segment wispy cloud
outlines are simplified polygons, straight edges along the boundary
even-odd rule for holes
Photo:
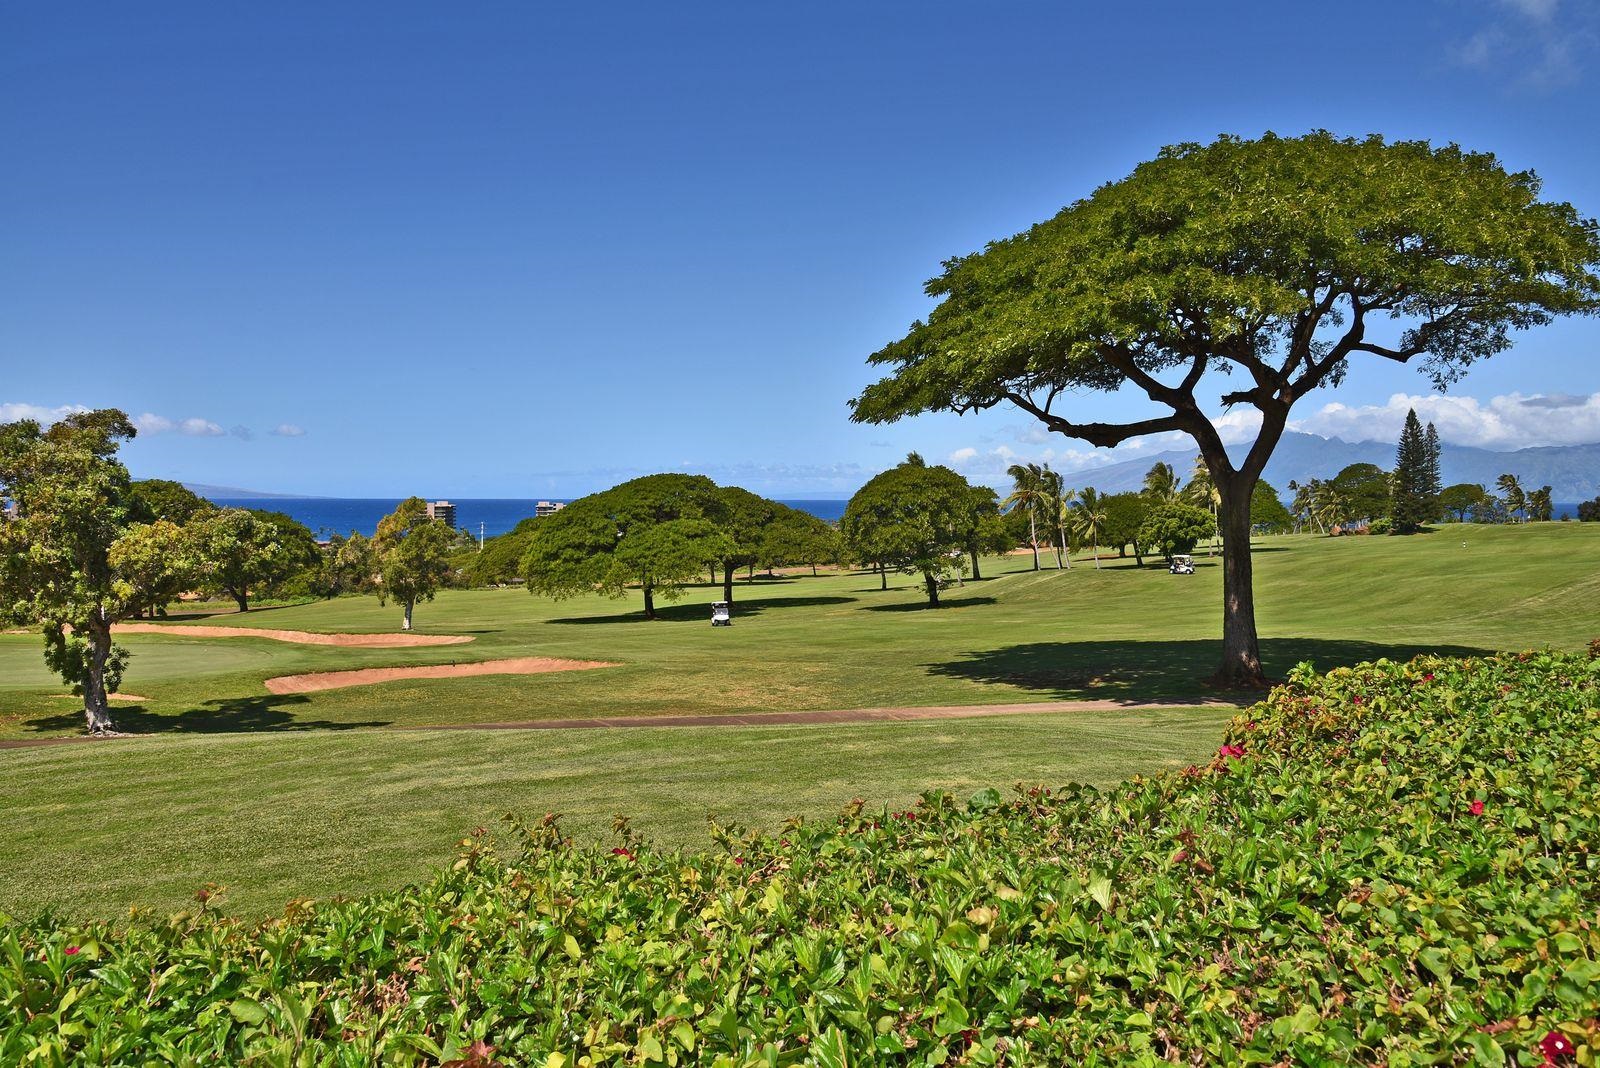
[[[276,426],[271,432],[274,436],[283,437],[300,437],[305,435],[306,431],[301,427],[297,425],[288,423],[283,423]]]
[[[1449,56],[1458,65],[1498,77],[1527,90],[1546,91],[1573,86],[1583,79],[1587,59],[1600,40],[1600,20],[1592,4],[1578,3],[1563,4],[1562,0],[1480,0],[1476,6],[1488,19],[1449,47]]]

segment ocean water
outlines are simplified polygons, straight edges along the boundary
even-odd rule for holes
[[[217,505],[282,512],[304,524],[319,536],[357,532],[371,537],[381,517],[393,512],[400,499],[317,498],[310,497],[219,498],[211,498]],[[484,536],[491,537],[509,531],[520,521],[534,514],[535,499],[452,499],[457,511],[456,522],[459,527],[477,535],[481,526]],[[780,502],[831,522],[841,518],[847,501],[843,500],[787,500]]]

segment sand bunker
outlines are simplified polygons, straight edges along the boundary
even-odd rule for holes
[[[529,674],[592,669],[615,666],[607,662],[575,660],[543,657],[525,657],[461,664],[359,669],[283,676],[266,679],[264,685],[273,694],[301,693],[409,679],[435,679],[490,675]]]
[[[210,625],[167,625],[147,623],[118,623],[114,628],[117,633],[154,633],[180,636],[210,638],[253,637],[298,644],[376,648],[390,648],[463,644],[474,640],[472,636],[427,635],[408,633],[380,634],[364,633],[342,634]]]
[[[116,692],[107,695],[109,700],[131,701],[142,702],[150,701],[150,698],[132,694]],[[54,694],[53,697],[67,699],[82,700],[82,696],[70,694]]]

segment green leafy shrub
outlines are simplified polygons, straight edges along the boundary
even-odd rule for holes
[[[426,885],[341,903],[294,903],[282,918],[252,926],[216,916],[211,909],[119,929],[41,920],[0,929],[0,1063],[357,1063],[774,1065],[1178,1063],[1595,1064],[1600,1026],[1600,660],[1538,652],[1471,660],[1381,661],[1320,676],[1305,668],[1233,722],[1211,763],[1102,791],[1080,786],[983,792],[964,804],[933,794],[905,813],[851,807],[835,820],[792,822],[774,836],[714,827],[712,850],[686,853],[650,850],[624,824],[615,849],[574,846],[551,817],[518,830],[512,852],[478,834],[452,867]]]

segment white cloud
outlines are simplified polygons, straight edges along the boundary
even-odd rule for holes
[[[33,420],[45,425],[52,424],[69,415],[90,410],[82,405],[65,405],[51,408],[25,403],[0,403],[0,423],[7,423],[25,420]]]
[[[158,434],[176,432],[190,436],[223,436],[227,433],[217,423],[201,418],[193,417],[176,420],[163,416],[146,412],[134,417],[132,421],[140,432],[146,434]]]
[[[968,462],[977,456],[977,449],[972,447],[964,447],[956,450],[949,455],[948,461],[950,464],[959,465]]]
[[[1600,441],[1600,392],[1585,396],[1557,394],[1524,395],[1518,392],[1494,397],[1485,402],[1469,396],[1436,394],[1414,395],[1396,393],[1381,405],[1351,406],[1334,402],[1305,417],[1291,422],[1291,429],[1349,440],[1392,440],[1397,438],[1408,409],[1415,408],[1422,422],[1434,422],[1444,442],[1506,451],[1532,446],[1582,444]]]
[[[294,424],[284,423],[277,426],[273,429],[271,433],[276,436],[283,437],[297,437],[304,436],[306,432],[302,427]]]
[[[1560,0],[1498,0],[1479,5],[1488,12],[1487,22],[1448,48],[1450,58],[1458,65],[1499,77],[1533,91],[1550,91],[1574,85],[1582,79],[1587,59],[1591,57],[1597,43],[1597,30],[1600,26],[1591,7],[1579,4],[1575,9],[1563,9]]]

